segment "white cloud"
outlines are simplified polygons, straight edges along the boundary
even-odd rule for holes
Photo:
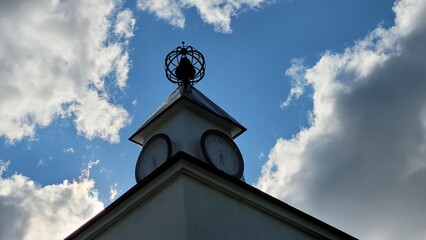
[[[2,175],[7,169],[10,164],[10,160],[5,161],[1,159],[0,160],[0,176],[2,176]]]
[[[396,14],[395,25],[388,29],[379,27],[363,39],[341,53],[326,52],[313,67],[306,68],[303,77],[305,84],[313,88],[313,105],[311,125],[290,139],[279,139],[269,154],[267,162],[264,166],[257,187],[362,239],[424,239],[425,234],[426,216],[424,183],[426,178],[426,1],[418,0],[403,0],[395,2],[394,9]],[[299,90],[291,91],[288,99],[297,98]],[[296,89],[300,87],[297,77],[293,83]],[[290,67],[302,68],[301,64]]]
[[[44,166],[46,161],[42,159],[39,159],[37,165],[38,167],[43,166]]]
[[[113,201],[116,197],[118,193],[117,187],[117,183],[116,183],[112,186],[110,186],[110,198],[109,196],[110,201]]]
[[[97,197],[95,183],[92,179],[81,177],[79,181],[74,181],[70,182],[66,180],[59,184],[41,186],[23,175],[16,173],[8,178],[4,178],[0,175],[0,236],[4,239],[63,239],[104,208],[103,204]],[[3,166],[7,166],[0,160],[0,173]]]
[[[281,104],[281,108],[285,108],[289,106],[292,100],[296,98],[296,99],[303,95],[305,87],[307,86],[307,82],[305,80],[305,73],[306,69],[303,65],[303,60],[301,59],[294,59],[293,58],[291,67],[286,70],[285,74],[286,76],[291,78],[292,84],[291,82],[292,87],[288,96],[286,100]]]
[[[98,159],[94,161],[92,161],[90,160],[87,165],[87,167],[82,170],[81,173],[80,177],[79,178],[80,180],[89,179],[90,177],[90,172],[91,168],[92,168],[100,163],[100,160]]]
[[[155,14],[158,18],[166,20],[172,25],[181,28],[185,27],[185,21],[184,10],[193,7],[197,9],[203,21],[214,26],[215,31],[228,33],[232,31],[231,26],[231,18],[241,12],[247,9],[254,9],[258,8],[263,4],[269,1],[265,0],[207,0],[203,1],[197,0],[138,0],[138,8]]]
[[[64,151],[66,153],[74,153],[74,148],[70,147],[69,148],[65,148]]]
[[[122,11],[117,14],[117,18],[114,30],[116,35],[124,37],[126,39],[128,39],[134,36],[133,31],[136,21],[133,17],[133,16],[132,12],[128,9]]]
[[[136,107],[137,103],[137,99],[134,99],[132,102],[133,107]]]
[[[35,1],[1,1],[0,6],[0,86],[2,92],[0,99],[0,134],[10,142],[18,141],[26,137],[34,137],[37,128],[48,126],[56,118],[74,117],[78,133],[89,138],[99,137],[107,141],[119,142],[118,131],[128,123],[128,113],[123,107],[112,102],[109,98],[108,86],[117,86],[121,89],[125,86],[130,65],[127,49],[128,39],[133,36],[134,18],[129,10],[120,10],[120,1],[99,0],[95,1],[70,1],[39,0]]]
[[[94,91],[92,91],[80,99],[81,103],[70,106],[69,111],[75,112],[75,122],[78,133],[90,139],[97,137],[116,143],[119,142],[119,130],[130,121],[127,111],[120,106],[111,105],[108,100],[101,97]]]

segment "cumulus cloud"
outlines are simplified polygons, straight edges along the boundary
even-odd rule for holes
[[[394,26],[387,28],[378,27],[363,39],[341,53],[326,52],[313,67],[304,67],[296,62],[287,71],[293,79],[294,89],[290,93],[287,104],[299,96],[301,86],[310,86],[313,91],[313,108],[310,126],[289,139],[278,139],[269,154],[267,163],[263,166],[262,175],[258,180],[257,187],[362,239],[423,239],[426,235],[426,209],[424,205],[426,198],[424,187],[426,180],[426,16],[426,1],[418,0],[401,0],[396,2],[393,8],[396,16]]]
[[[185,22],[184,9],[196,8],[203,21],[214,26],[215,31],[229,33],[232,31],[231,26],[231,18],[242,11],[249,9],[254,9],[258,8],[263,4],[267,2],[267,0],[208,0],[204,1],[194,0],[139,0],[137,5],[139,9],[147,11],[154,14],[159,18],[167,21],[172,25],[181,28],[185,27]]]
[[[104,208],[103,203],[98,199],[94,180],[83,177],[88,176],[89,166],[78,181],[71,182],[66,180],[59,184],[41,186],[36,183],[27,177],[16,173],[7,178],[3,178],[2,174],[7,167],[8,163],[0,160],[0,236],[4,239],[62,239],[68,235]]]
[[[122,11],[117,14],[117,21],[115,26],[114,29],[116,35],[123,37],[126,39],[128,39],[133,36],[134,36],[133,31],[136,21],[133,17],[133,13],[128,9]]]
[[[38,0],[36,1],[0,1],[0,88],[3,92],[0,96],[0,135],[10,142],[18,141],[26,137],[34,137],[37,128],[48,126],[56,118],[74,118],[78,133],[90,139],[97,137],[110,142],[119,142],[118,131],[129,122],[128,112],[110,99],[108,89],[115,87],[122,89],[126,86],[127,74],[131,65],[127,49],[128,40],[133,36],[134,19],[129,9],[120,10],[120,1],[97,0],[93,1],[70,1]]]

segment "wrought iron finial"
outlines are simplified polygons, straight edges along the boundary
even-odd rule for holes
[[[185,87],[189,85],[193,85],[198,82],[204,77],[205,69],[205,60],[203,55],[197,50],[191,46],[185,46],[185,42],[182,40],[182,46],[177,47],[168,54],[165,59],[165,68],[166,76],[169,81],[178,85],[179,86],[184,85]]]

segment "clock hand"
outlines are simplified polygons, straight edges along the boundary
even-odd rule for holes
[[[224,159],[222,152],[221,151],[219,157],[220,155],[220,164],[223,166],[225,166]]]
[[[157,167],[157,163],[155,157],[153,157],[153,162],[152,160],[153,165],[153,169],[156,169]]]

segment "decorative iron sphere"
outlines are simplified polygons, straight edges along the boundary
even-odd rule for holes
[[[191,46],[184,46],[185,42],[182,42],[182,46],[177,47],[168,54],[165,59],[165,66],[166,78],[173,83],[178,84],[178,86],[184,85],[186,86],[190,84],[193,85],[198,82],[204,77],[205,71],[205,60],[203,55],[197,50]]]

